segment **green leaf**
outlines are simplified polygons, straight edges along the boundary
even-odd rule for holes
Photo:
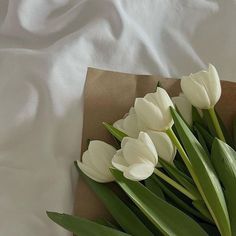
[[[164,235],[168,235],[195,236],[207,235],[205,231],[200,227],[198,223],[181,211],[168,203],[164,201],[153,193],[140,183],[126,179],[120,171],[114,169],[110,169],[117,182],[139,208],[148,218]]]
[[[234,144],[236,148],[236,116],[233,122],[233,130]]]
[[[171,200],[177,207],[185,212],[205,221],[210,221],[206,217],[202,215],[197,211],[191,207],[183,200],[170,190],[170,188],[168,188],[168,185],[161,182],[163,181],[159,180],[157,176],[152,176],[153,181],[161,187],[163,191]]]
[[[186,166],[183,161],[178,159],[175,157],[174,162],[174,163],[176,167],[177,168],[186,175],[189,176],[190,176],[190,174]],[[179,153],[175,154],[178,155],[179,155]]]
[[[143,182],[145,182],[145,186],[152,192],[157,196],[164,200],[165,200],[165,197],[162,190],[159,186],[158,183],[157,185],[153,178],[152,179],[151,177],[147,179]]]
[[[204,138],[201,133],[196,126],[194,126],[194,130],[196,131],[198,139],[200,143],[204,149],[208,156],[210,155],[207,145]]]
[[[217,112],[216,113],[217,117],[221,128],[224,136],[228,145],[230,145],[233,149],[234,147],[234,142],[232,137],[230,133],[224,124],[223,120],[221,118]]]
[[[188,124],[188,123],[184,118],[176,105],[175,104],[175,109],[178,113],[179,115],[185,123],[189,128],[190,130],[192,128],[190,124]]]
[[[215,139],[212,146],[212,153],[211,155],[212,161],[217,173],[224,188],[224,192],[228,208],[231,224],[232,236],[236,236],[236,223],[235,225],[236,219],[236,153],[230,146],[223,142],[218,139]]]
[[[207,232],[209,236],[221,236],[219,231],[218,231],[217,227],[214,226],[210,224],[204,223],[200,223],[200,224],[205,231]]]
[[[119,230],[117,226],[114,225],[109,221],[105,219],[99,218],[93,221],[97,223],[98,223],[98,224],[106,226],[112,228]]]
[[[230,236],[231,232],[229,218],[225,200],[223,192],[221,186],[214,169],[207,154],[196,138],[182,120],[176,111],[170,107],[177,131],[190,160],[194,173],[195,173],[194,180],[210,212],[220,231],[223,236]]]
[[[122,232],[115,229],[110,228],[106,226],[101,225],[92,221],[78,217],[65,214],[62,214],[54,212],[47,212],[48,217],[53,221],[67,230],[79,236],[96,236],[100,235],[105,236],[132,236],[130,235]]]
[[[204,121],[202,117],[201,117],[197,108],[193,106],[192,107],[192,117],[193,123],[198,123],[202,125],[204,125]]]
[[[126,232],[131,234],[134,236],[139,236],[140,234],[144,236],[151,236],[153,235],[143,223],[129,208],[126,204],[117,197],[115,193],[114,193],[105,185],[94,181],[83,174],[81,172],[81,174],[86,182],[90,187],[97,195],[109,211],[113,217],[117,222]]]
[[[116,138],[120,141],[122,141],[123,138],[127,136],[126,134],[121,131],[117,129],[111,125],[105,122],[103,122],[103,124],[108,131]]]
[[[195,200],[197,201],[193,201],[193,203],[192,203],[196,209],[198,209],[201,214],[207,218],[210,223],[214,223],[214,222],[206,206],[204,201],[202,200]]]
[[[204,127],[197,123],[196,123],[194,127],[195,127],[195,130],[196,128],[204,139],[206,143],[208,148],[211,149],[212,144],[214,140],[214,138]]]
[[[163,235],[159,230],[143,213],[135,204],[132,204],[129,206],[131,209],[137,216],[145,225],[150,231],[152,231],[155,236],[163,236]]]
[[[208,128],[210,132],[213,137],[217,136],[217,134],[213,123],[210,115],[209,110],[205,109],[201,110],[203,111],[203,119],[205,124]]]
[[[186,175],[175,167],[169,163],[164,160],[160,158],[159,157],[159,161],[162,166],[169,175],[173,178],[174,178],[182,185],[197,199],[202,199],[202,198],[198,190],[195,186],[194,183],[191,178]]]

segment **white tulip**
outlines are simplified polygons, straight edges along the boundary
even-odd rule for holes
[[[165,90],[159,87],[158,87],[156,92],[147,94],[144,98],[136,98],[134,107],[138,118],[138,121],[145,129],[159,131],[164,131],[170,128],[173,124],[173,120],[170,111],[170,106],[174,107],[174,106],[169,96]]]
[[[128,114],[126,114],[124,118],[117,121],[113,124],[113,126],[126,134],[130,137],[137,138],[139,134],[140,130],[138,129],[137,122],[137,116],[133,107],[131,107]]]
[[[150,137],[144,132],[140,132],[138,139],[127,137],[124,138],[121,143],[121,149],[117,151],[112,160],[112,163],[114,167],[123,172],[123,175],[127,178],[134,181],[138,181],[143,180],[151,176],[158,162],[158,156],[154,145]]]
[[[163,132],[149,131],[147,131],[147,133],[151,139],[156,149],[158,156],[168,162],[172,164],[173,164],[174,159],[176,154],[176,148],[175,146],[167,134]]]
[[[114,127],[122,131],[128,135],[128,136],[133,138],[137,138],[139,134],[139,132],[143,131],[147,133],[151,139],[156,149],[158,156],[159,156],[163,159],[171,163],[173,162],[176,153],[176,149],[169,137],[166,133],[162,132],[153,131],[149,130],[145,130],[145,128],[144,127],[140,128],[140,126],[138,126],[137,120],[137,116],[133,107],[132,106],[129,112],[129,113],[125,115],[125,118],[117,121],[113,124]]]
[[[210,64],[208,70],[204,70],[188,76],[183,76],[181,80],[181,88],[185,95],[192,105],[201,109],[208,109],[213,108],[218,101],[221,95],[221,86],[219,77],[217,72],[214,66]]]
[[[110,145],[102,141],[94,140],[96,141],[91,141],[89,145],[88,150],[84,152],[82,157],[82,161],[77,161],[77,163],[82,172],[92,179],[98,182],[103,183],[114,181],[114,178],[111,173],[109,169],[112,165],[111,161],[113,157],[116,152],[116,149]]]
[[[192,105],[183,93],[180,93],[179,96],[175,97],[172,97],[172,100],[173,102],[176,106],[178,110],[186,122],[191,126],[192,126]]]

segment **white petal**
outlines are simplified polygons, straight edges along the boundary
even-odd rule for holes
[[[170,106],[173,107],[175,107],[174,106],[167,92],[162,88],[158,87],[155,93],[151,93],[147,94],[144,98],[145,99],[156,106],[159,110],[161,114],[159,117],[155,117],[156,119],[156,121],[159,125],[158,131],[163,131],[167,129],[173,125],[173,120],[170,111]]]
[[[110,145],[102,141],[96,140],[90,142],[88,149],[89,154],[94,167],[98,171],[104,173],[104,175],[110,175],[110,170],[108,169],[112,166],[111,161],[113,157],[116,152],[116,149]]]
[[[158,87],[155,94],[157,103],[158,103],[158,107],[159,107],[163,114],[163,118],[165,122],[165,126],[168,128],[173,125],[173,121],[170,110],[170,107],[174,107],[173,103],[171,99],[166,91],[167,90],[161,89],[163,88]]]
[[[134,107],[131,107],[129,111],[130,116],[132,114],[136,114]]]
[[[221,89],[220,80],[217,72],[214,66],[210,64],[208,70],[203,70],[194,74],[190,74],[189,76],[184,76],[181,81],[181,86],[183,91],[190,102],[196,107],[203,109],[208,109],[214,106],[218,101],[221,95]]]
[[[83,153],[82,158],[82,163],[83,163],[88,166],[93,167],[93,164],[92,164],[90,156],[88,150],[87,150]]]
[[[171,99],[165,89],[158,87],[155,93],[154,93],[156,100],[157,103],[161,110],[164,111],[166,110],[169,111],[169,106],[174,107],[173,102],[172,103]],[[169,113],[171,112],[167,112],[167,114]]]
[[[219,79],[218,73],[216,69],[213,65],[209,64],[208,72],[209,74],[209,79],[207,85],[209,88],[209,90],[208,90],[211,103],[212,108],[216,103],[217,103],[221,96],[221,90],[220,77]]]
[[[152,157],[153,157],[153,160],[151,161],[154,165],[155,166],[156,166],[158,161],[158,157],[156,149],[154,144],[148,134],[144,132],[140,132],[139,137],[138,135],[138,140],[139,140],[144,143],[149,150],[152,154],[152,156],[150,154],[150,160],[151,158]]]
[[[188,100],[184,95],[180,95],[177,97],[172,97],[172,100],[177,107],[177,108],[184,119],[191,127],[192,123],[192,106],[190,102]]]
[[[136,114],[134,108],[135,107],[131,107],[129,110],[129,112],[125,114],[123,118],[125,118],[129,115]]]
[[[185,77],[187,76],[182,77],[181,82],[181,86],[182,90],[187,98],[193,106],[203,109],[211,108],[210,107],[210,100],[206,90],[202,82],[202,77],[197,78],[192,75],[190,76],[192,77]]]
[[[137,116],[134,112],[134,114],[129,114],[123,119],[118,120],[112,124],[117,129],[123,132],[129,136],[130,137],[132,137],[137,138],[139,133],[138,126]]]
[[[124,171],[127,169],[128,165],[128,164],[124,158],[122,150],[121,149],[117,151],[112,160],[112,165],[119,170],[123,172]]]
[[[77,163],[81,171],[90,178],[98,182],[103,183],[110,182],[114,181],[114,177],[110,174],[109,176],[105,176],[97,172],[92,168],[86,165],[81,162],[76,161],[78,162]]]
[[[144,143],[138,140],[134,139],[131,140],[127,141],[123,148],[123,154],[125,159],[129,165],[131,165],[137,163],[152,163],[154,166],[155,158],[153,155],[153,154]]]
[[[172,163],[175,157],[176,153],[176,148],[166,133],[162,132],[147,131],[148,134],[152,140],[152,141],[155,146],[159,157],[165,160],[170,163]]]
[[[149,129],[149,128],[145,123],[145,122],[137,117],[137,122],[138,130],[143,131],[145,131]]]
[[[144,98],[145,99],[150,102],[157,106],[158,106],[158,102],[157,102],[155,93],[149,93],[145,95]]]
[[[135,138],[129,137],[124,137],[121,142],[121,148],[122,150],[128,141],[137,140]]]
[[[103,169],[99,169],[96,165],[97,164],[94,164],[92,159],[90,155],[88,150],[86,150],[83,154],[82,159],[82,163],[88,167],[94,170],[94,172],[95,172],[99,175],[104,177],[105,178],[110,178],[108,177],[112,174],[110,172],[106,172],[106,170],[104,173]],[[107,169],[109,169],[108,167]]]
[[[144,125],[145,126],[149,129],[154,130],[158,130],[163,129],[163,115],[161,111],[157,106],[150,102],[144,99],[140,98],[136,98],[135,103],[135,110],[139,119],[141,120]],[[164,125],[165,127],[165,122]]]
[[[121,120],[117,120],[117,121],[113,123],[113,126],[117,129],[123,132],[125,132],[123,124],[124,123],[124,119],[119,119]]]
[[[123,172],[125,178],[135,181],[140,181],[146,179],[151,176],[154,171],[154,166],[150,164],[144,163],[136,163],[138,164],[134,164],[128,167],[124,173]]]
[[[138,125],[137,116],[136,114],[130,114],[124,119],[123,124],[123,128],[126,134],[130,137],[132,137],[137,138],[139,133]]]

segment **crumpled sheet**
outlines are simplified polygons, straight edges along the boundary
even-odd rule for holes
[[[79,158],[82,129],[83,105],[83,90],[87,66],[111,70],[144,74],[158,74],[169,77],[177,77],[206,67],[209,61],[216,66],[222,79],[235,81],[236,41],[235,15],[236,5],[234,0],[223,1],[203,0],[165,0],[125,0],[121,1],[110,0],[0,0],[0,7],[0,235],[9,236],[27,236],[31,235],[60,236],[71,235],[47,219],[45,210],[71,213],[73,205],[73,199],[76,176],[72,161]]]

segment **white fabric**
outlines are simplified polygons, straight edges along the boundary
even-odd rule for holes
[[[147,74],[161,74],[167,76],[180,76],[205,68],[209,61],[216,66],[222,79],[234,81],[236,72],[236,40],[235,15],[236,5],[234,0],[223,1],[203,0],[145,0],[113,0],[0,0],[0,7],[0,235],[9,236],[26,236],[33,235],[56,236],[65,236],[69,234],[46,218],[45,209],[70,213],[73,201],[73,161],[80,156],[83,101],[83,89],[87,65],[111,70]]]

